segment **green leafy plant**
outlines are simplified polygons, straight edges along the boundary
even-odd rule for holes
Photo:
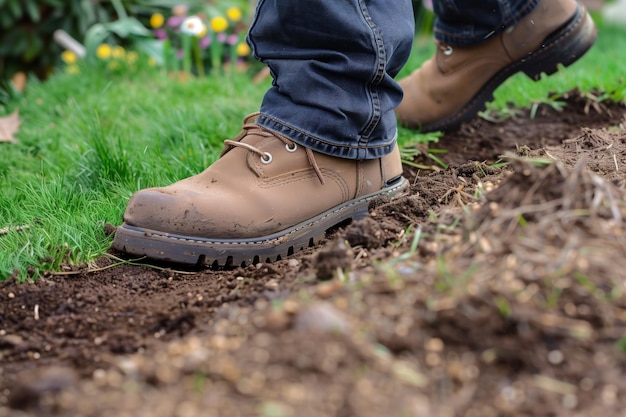
[[[149,50],[151,47],[151,34],[137,18],[127,15],[125,10],[120,6],[118,12],[119,18],[115,21],[103,23],[97,23],[90,27],[85,36],[85,45],[88,59],[96,59],[96,49],[108,38],[115,36],[119,39],[127,40],[140,48]]]
[[[110,21],[117,17],[110,1],[90,1],[76,0],[72,1],[52,0],[0,0],[0,62],[0,79],[6,80],[18,71],[33,73],[42,78],[46,77],[53,69],[57,63],[61,48],[54,42],[53,35],[56,30],[60,29],[79,39],[86,32],[88,28],[97,22]]]
[[[166,71],[180,79],[185,79],[191,75],[204,76],[209,70],[220,71],[226,66],[232,69],[247,69],[251,51],[245,40],[247,28],[246,10],[236,6],[237,2],[224,3],[219,7],[211,5],[206,6],[192,6],[180,4],[164,9],[145,8],[141,17],[130,16],[125,10],[119,0],[112,0],[119,18],[113,22],[96,23],[87,30],[80,53],[70,48],[61,54],[62,60],[67,64],[66,71],[74,73],[78,72],[78,61],[84,54],[85,64],[93,66],[102,66],[103,61],[107,70],[118,72],[136,68],[135,63],[139,54],[150,57],[151,65],[164,67]]]
[[[170,0],[0,0],[0,104],[8,102],[14,95],[9,81],[18,72],[44,79],[48,77],[60,63],[60,56],[63,48],[54,41],[55,32],[61,30],[77,40],[83,40],[90,29],[89,41],[94,44],[104,31],[115,34],[123,38],[143,35],[147,37],[150,33],[138,20],[141,16],[148,15],[155,10],[171,7],[179,1]],[[191,0],[191,5],[198,0]]]

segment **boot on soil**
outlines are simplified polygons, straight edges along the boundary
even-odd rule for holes
[[[557,71],[559,64],[567,66],[578,60],[593,44],[597,36],[597,30],[585,7],[572,0],[541,0],[533,11],[517,24],[485,42],[467,47],[452,46],[438,42],[436,54],[410,75],[399,82],[404,91],[404,99],[396,111],[400,125],[425,131],[451,131],[475,117],[493,97],[494,90],[511,76],[521,71],[534,80],[538,80],[542,73],[549,75]]]
[[[286,138],[263,128],[255,123],[256,114],[245,118],[242,132],[233,140],[228,140],[220,158],[202,173],[165,187],[140,190],[131,197],[124,215],[124,223],[116,229],[113,248],[127,253],[175,263],[221,266],[237,266],[281,259],[313,245],[325,236],[327,230],[347,221],[368,216],[370,202],[378,197],[399,195],[408,189],[408,182],[402,175],[402,167],[398,147],[390,154],[380,159],[356,161],[328,156],[300,146]]]

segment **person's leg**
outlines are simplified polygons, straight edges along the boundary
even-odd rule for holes
[[[395,144],[397,127],[394,109],[402,98],[401,90],[393,78],[408,59],[414,34],[411,0],[260,0],[248,38],[257,57],[269,65],[274,80],[261,105],[261,112],[245,119],[242,133],[227,144],[221,157],[202,173],[166,187],[141,190],[132,197],[124,215],[124,224],[117,229],[113,247],[131,254],[184,263],[220,265],[238,265],[282,258],[309,246],[325,235],[326,230],[350,219],[368,215],[368,204],[375,198],[400,194],[409,186],[403,177],[399,152]]]
[[[313,0],[269,1],[261,0],[257,14],[249,32],[249,40],[257,57],[270,67],[275,82],[263,99],[258,124],[288,137],[301,145],[325,154],[352,159],[365,159],[378,158],[390,152],[394,145],[397,126],[394,110],[402,99],[402,90],[393,79],[407,60],[414,32],[411,3],[407,0],[394,1],[374,0],[327,1]]]
[[[472,1],[438,0],[433,3],[438,17],[435,30],[437,48],[436,55],[407,77],[399,82],[405,93],[402,103],[396,110],[400,124],[425,131],[442,130],[452,130],[475,117],[493,97],[493,91],[508,78],[518,72],[523,72],[533,79],[539,79],[542,73],[551,74],[557,71],[559,65],[567,66],[579,59],[593,44],[597,34],[595,26],[585,8],[575,0],[500,0]]]

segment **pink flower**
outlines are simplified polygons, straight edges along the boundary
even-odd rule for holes
[[[176,16],[183,16],[187,14],[188,10],[188,6],[183,4],[179,4],[181,5],[177,5],[172,8],[172,13]]]
[[[177,28],[181,25],[185,18],[185,16],[172,16],[167,19],[167,25],[173,28]]]
[[[237,44],[239,40],[237,35],[236,35],[233,34],[228,36],[227,41],[228,45],[230,45],[232,46]]]
[[[228,36],[224,33],[222,32],[217,34],[217,38],[218,42],[223,43],[226,41],[227,37]]]
[[[156,29],[155,31],[154,29],[154,34],[157,39],[162,40],[167,39],[167,32],[163,29]]]
[[[201,49],[206,49],[211,43],[211,39],[209,36],[205,36],[199,40],[199,45]]]

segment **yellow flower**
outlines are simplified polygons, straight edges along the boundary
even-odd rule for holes
[[[108,69],[112,71],[114,71],[120,68],[120,65],[118,61],[110,61],[107,65]]]
[[[113,58],[118,59],[124,58],[126,54],[126,52],[124,48],[120,46],[115,46],[114,48],[113,46],[111,53],[113,57]]]
[[[66,72],[69,74],[78,74],[80,71],[79,67],[77,65],[71,64],[66,67]]]
[[[248,56],[251,52],[250,48],[248,44],[244,42],[242,42],[237,45],[236,50],[237,55],[243,57]]]
[[[129,64],[133,64],[133,63],[137,62],[139,56],[137,52],[135,51],[129,51],[127,55],[126,54],[126,59]]]
[[[225,31],[228,27],[228,23],[227,19],[221,16],[213,17],[210,21],[210,25],[212,30],[217,33]]]
[[[62,51],[61,58],[66,64],[71,65],[76,63],[78,59],[77,55],[72,51],[68,50]]]
[[[154,29],[157,29],[163,26],[165,20],[163,15],[159,13],[154,13],[150,18],[149,22],[151,27]]]
[[[241,10],[237,7],[231,7],[227,9],[226,14],[228,18],[229,19],[234,22],[239,22],[242,18],[242,14]]]
[[[148,65],[151,67],[156,67],[157,63],[156,59],[153,57],[149,57],[148,61]]]
[[[110,45],[106,44],[102,44],[97,47],[96,52],[96,56],[101,59],[103,60],[107,60],[111,57],[112,51],[112,49]]]

